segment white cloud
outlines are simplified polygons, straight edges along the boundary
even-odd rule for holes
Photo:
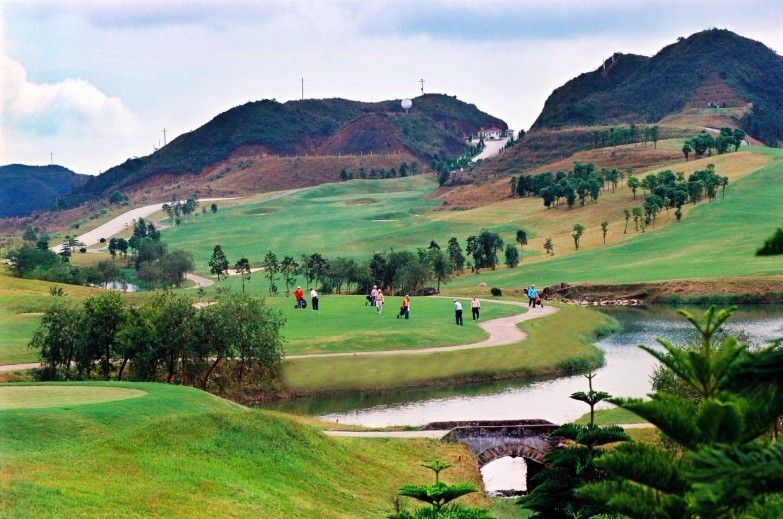
[[[69,78],[53,83],[43,83],[30,80],[22,63],[0,55],[0,109],[4,139],[0,144],[0,162],[29,160],[33,163],[41,163],[40,150],[42,142],[50,144],[49,149],[68,149],[77,142],[83,150],[93,150],[98,156],[101,152],[101,143],[118,142],[128,138],[137,130],[139,123],[130,109],[118,98],[108,96],[90,82],[77,78]],[[95,163],[85,157],[71,161],[68,166],[93,169]],[[30,156],[33,149],[36,156]]]

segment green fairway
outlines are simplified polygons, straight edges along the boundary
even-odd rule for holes
[[[755,251],[783,221],[783,186],[779,180],[783,172],[783,150],[754,148],[755,152],[771,155],[774,160],[753,173],[729,185],[725,199],[719,198],[712,203],[703,202],[692,208],[681,222],[635,234],[629,239],[606,246],[598,245],[573,252],[573,242],[567,254],[555,256],[547,260],[523,263],[516,269],[501,268],[492,272],[482,272],[480,278],[490,286],[515,287],[525,286],[532,280],[541,285],[562,282],[632,283],[646,281],[744,276],[778,276],[783,274],[783,263],[776,256],[756,257]],[[466,277],[455,278],[450,288],[469,287],[471,280]],[[573,222],[580,220],[578,210],[573,210]]]
[[[463,242],[467,234],[476,234],[483,223],[473,215],[432,211],[439,206],[439,199],[425,197],[437,188],[437,181],[431,176],[418,176],[386,180],[361,180],[318,186],[269,202],[258,202],[227,207],[209,218],[199,219],[197,223],[164,229],[163,238],[172,247],[193,251],[198,273],[209,274],[208,262],[215,245],[221,245],[232,266],[244,254],[254,267],[260,265],[265,254],[272,249],[280,259],[287,255],[299,259],[302,254],[320,253],[326,257],[344,256],[360,260],[368,259],[375,250],[403,249],[414,250],[418,247],[427,247],[432,239],[445,246],[450,237],[457,236]],[[492,219],[492,227],[511,234],[514,229],[512,223]]]
[[[283,375],[285,389],[297,393],[373,390],[452,383],[456,381],[477,381],[572,372],[585,370],[588,366],[600,364],[602,352],[591,343],[595,340],[595,330],[606,320],[603,315],[595,311],[575,306],[564,306],[560,311],[552,315],[524,322],[520,327],[529,333],[528,339],[515,344],[465,350],[409,355],[328,357],[288,359],[284,362]]]
[[[86,404],[91,404],[144,396],[146,392],[136,389],[117,387],[76,386],[68,385],[28,385],[4,386],[0,385],[0,409],[59,407]]]
[[[285,339],[285,353],[291,354],[402,349],[412,349],[470,343],[482,340],[489,335],[468,318],[465,326],[455,326],[452,299],[439,297],[413,297],[411,303],[410,319],[397,318],[402,298],[387,296],[383,312],[378,314],[374,307],[366,306],[364,296],[320,296],[320,309],[316,312],[309,308],[301,310],[294,308],[293,298],[267,297],[267,302],[272,306],[281,308],[287,320],[282,332]],[[481,309],[482,321],[522,313],[525,309],[518,306],[484,301]],[[469,299],[462,299],[463,306],[469,309]]]
[[[86,405],[59,405],[45,408],[0,410],[0,517],[265,517],[274,518],[315,517],[334,518],[381,517],[392,511],[389,497],[404,483],[428,481],[429,473],[418,464],[437,458],[455,463],[447,477],[481,483],[475,460],[462,444],[423,440],[329,438],[315,428],[276,413],[251,410],[191,388],[158,384],[68,384],[89,389],[115,388],[144,392],[141,397]],[[463,501],[487,507],[489,501],[484,494],[476,494]]]

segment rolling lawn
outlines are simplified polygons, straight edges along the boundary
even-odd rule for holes
[[[366,299],[362,296],[320,296],[319,311],[301,310],[294,308],[293,298],[287,299],[278,297],[266,299],[270,306],[281,308],[287,320],[282,332],[285,338],[285,353],[290,354],[425,348],[475,342],[485,339],[488,335],[470,320],[469,300],[463,298],[462,303],[468,314],[465,326],[455,326],[452,299],[437,297],[412,297],[410,319],[396,318],[402,298],[387,296],[383,313],[378,315],[373,307],[363,305]],[[524,311],[522,307],[483,301],[482,306],[482,320],[518,314]]]
[[[520,327],[530,334],[525,341],[514,344],[484,348],[410,355],[328,357],[287,359],[284,363],[283,378],[285,389],[297,393],[303,393],[411,387],[449,382],[455,380],[488,380],[560,373],[586,369],[590,365],[600,363],[601,351],[591,343],[595,340],[594,332],[605,318],[596,311],[574,306],[565,306],[555,314],[522,323]],[[458,326],[449,325],[449,332]]]
[[[101,389],[143,392],[143,396],[102,403],[75,405],[60,401],[45,408],[0,409],[0,517],[106,517],[115,516],[321,518],[381,517],[392,511],[389,498],[403,483],[430,482],[431,474],[418,464],[438,458],[455,464],[444,476],[449,481],[470,481],[481,485],[476,460],[463,445],[429,440],[369,439],[328,438],[318,429],[281,414],[248,409],[192,388],[159,384],[74,384],[34,386],[57,394],[65,387],[85,388],[97,394]],[[463,502],[487,507],[490,501],[481,493],[463,498]],[[24,392],[28,386],[7,384],[0,389]]]

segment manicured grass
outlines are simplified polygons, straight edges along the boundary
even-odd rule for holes
[[[293,298],[274,297],[266,299],[269,304],[282,310],[287,320],[283,330],[286,354],[403,349],[412,349],[468,343],[482,340],[489,335],[469,319],[469,299],[463,299],[462,303],[468,314],[466,325],[459,327],[455,325],[452,299],[439,297],[412,297],[410,319],[397,318],[402,298],[387,296],[383,312],[379,315],[373,307],[365,306],[365,298],[361,296],[343,296],[325,295],[320,297],[320,304],[317,312],[309,308],[302,310],[294,308]],[[522,313],[525,309],[518,306],[484,301],[482,305],[482,321]]]
[[[606,425],[634,423],[640,423],[645,421],[639,417],[639,416],[625,409],[616,407],[608,409],[600,409],[595,412],[595,420],[598,425]],[[589,413],[587,413],[576,420],[575,423],[585,425],[589,423],[590,418]]]
[[[590,364],[599,362],[602,352],[591,343],[594,331],[604,319],[598,312],[576,306],[565,306],[557,314],[524,322],[522,328],[530,333],[528,339],[516,344],[476,349],[411,355],[330,357],[289,359],[284,362],[283,377],[285,389],[298,393],[345,391],[410,387],[449,382],[455,380],[486,380],[567,372],[573,369],[582,370]]]
[[[783,169],[783,152],[779,150],[755,149],[744,157],[769,156],[773,160],[730,184],[726,196],[710,203],[704,202],[691,207],[681,222],[662,225],[667,219],[673,220],[673,215],[661,214],[657,228],[640,234],[633,231],[633,221],[629,222],[629,237],[617,243],[600,244],[600,227],[590,226],[582,239],[579,251],[574,251],[573,239],[554,248],[556,255],[544,261],[527,261],[516,269],[500,268],[493,272],[482,272],[479,278],[490,286],[511,287],[525,286],[532,279],[542,285],[565,281],[570,282],[626,283],[646,281],[744,276],[766,276],[783,274],[780,261],[775,257],[755,257],[755,251],[783,220],[783,207],[779,202],[783,193],[779,179]],[[467,288],[476,281],[462,277],[454,279],[450,290],[463,293],[459,287]],[[723,175],[719,162],[724,156],[701,160],[703,168],[709,162],[715,162],[718,174]],[[585,221],[578,210],[572,210],[570,224]],[[621,228],[610,225],[610,233],[622,233]],[[733,167],[739,168],[736,157],[731,157]],[[742,153],[728,155],[743,157]]]
[[[0,409],[36,408],[57,407],[97,403],[143,396],[147,394],[142,390],[118,387],[73,386],[69,385],[8,385],[4,386],[0,385]]]
[[[317,517],[332,518],[381,517],[392,510],[389,497],[404,483],[429,482],[430,473],[419,464],[439,457],[455,464],[445,477],[448,481],[465,480],[481,484],[476,462],[464,445],[430,440],[364,440],[326,437],[317,429],[280,414],[248,409],[191,388],[158,384],[77,384],[73,386],[129,388],[146,392],[142,397],[97,404],[29,409],[0,410],[0,513],[5,517],[142,517]],[[489,506],[489,501],[482,493],[463,500],[474,505]]]

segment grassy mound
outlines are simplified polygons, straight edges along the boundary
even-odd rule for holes
[[[0,513],[5,517],[104,517],[108,516],[227,517],[379,517],[390,511],[389,495],[403,483],[426,480],[425,470],[418,466],[421,461],[439,458],[455,462],[452,478],[478,482],[476,462],[461,445],[425,440],[367,440],[329,438],[315,428],[277,414],[248,409],[191,388],[153,384],[112,384],[111,386],[146,391],[143,397],[98,404],[30,409],[0,410]],[[474,496],[473,503],[486,504],[485,496]],[[103,384],[90,384],[82,387],[97,388]]]
[[[7,409],[56,407],[100,403],[144,396],[146,392],[142,390],[120,387],[105,387],[62,385],[15,385],[11,386],[0,386],[0,410]]]

